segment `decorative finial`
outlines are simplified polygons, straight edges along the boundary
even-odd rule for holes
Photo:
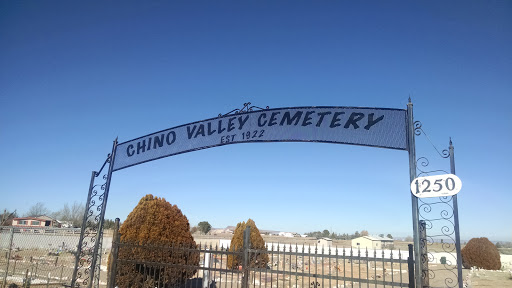
[[[450,138],[449,145],[452,146],[452,140],[450,136]]]
[[[250,106],[251,104],[251,102],[246,102],[248,103],[244,103],[242,108],[240,109],[235,109],[225,114],[219,114],[219,116],[217,117],[225,116],[229,115],[242,113],[254,111],[255,108],[259,110],[262,110],[269,109],[269,106],[266,106],[266,108],[262,108],[257,106]]]
[[[411,98],[409,94],[408,103],[412,103],[411,100]]]

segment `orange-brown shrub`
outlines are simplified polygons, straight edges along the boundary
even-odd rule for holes
[[[229,251],[241,251],[243,247],[243,235],[246,228],[248,225],[250,228],[250,248],[260,250],[266,251],[265,243],[255,223],[252,219],[248,219],[247,223],[243,222],[238,223],[234,232],[233,236],[231,240]],[[266,267],[269,260],[268,253],[250,253],[249,263],[250,267],[258,268],[262,268]],[[228,255],[227,264],[227,268],[233,269],[239,267],[242,263],[242,258],[240,254],[236,255]]]
[[[199,253],[186,248],[196,249],[196,244],[190,232],[190,226],[187,218],[176,205],[172,205],[164,199],[148,194],[141,199],[138,204],[128,216],[120,228],[121,244],[118,254],[116,286],[121,287],[140,287],[151,286],[166,287],[181,283],[195,274],[196,269],[166,265],[144,266],[140,262],[155,262],[163,264],[172,264],[198,266],[199,262]]]
[[[463,266],[466,268],[475,267],[490,270],[499,270],[501,267],[500,254],[498,250],[495,245],[486,238],[482,237],[483,238],[472,238],[465,246],[461,251],[462,257]]]

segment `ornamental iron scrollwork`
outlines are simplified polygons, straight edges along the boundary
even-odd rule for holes
[[[266,108],[262,108],[257,106],[251,106],[251,102],[246,102],[248,103],[244,103],[242,108],[240,109],[236,108],[225,114],[219,114],[218,117],[232,115],[249,112],[254,111],[254,109],[263,110],[269,109],[269,106],[266,106]]]
[[[72,287],[99,287],[99,283],[101,260],[101,252],[103,239],[102,218],[102,212],[104,205],[106,189],[108,177],[107,172],[102,172],[106,166],[110,167],[111,163],[111,155],[110,153],[101,168],[98,172],[93,172],[89,193],[83,220],[82,229],[76,253],[76,259],[72,282]],[[99,253],[94,254],[95,248]]]
[[[423,277],[432,284],[436,276],[443,277],[443,284],[447,287],[459,287],[458,277],[455,226],[455,210],[453,200],[454,195],[444,197],[418,198],[418,209],[419,221],[424,224],[419,227],[425,229],[424,233],[420,233],[420,246],[424,252],[419,259],[423,263],[422,267],[426,267],[422,272]],[[451,174],[443,169],[430,169],[431,161],[426,157],[419,157],[416,161],[417,177],[431,176],[441,174]],[[414,121],[414,131],[416,136],[424,135],[442,160],[450,157],[450,153],[448,149],[441,150],[436,147],[425,132],[420,121]]]
[[[422,123],[419,121],[415,121],[414,124],[414,131],[416,136],[424,135],[429,142],[439,155],[440,157],[445,158],[449,158],[450,156],[448,149],[445,149],[440,152],[436,146],[433,143],[426,133],[422,128]]]

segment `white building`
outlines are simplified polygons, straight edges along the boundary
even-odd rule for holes
[[[383,249],[393,245],[393,239],[387,238],[388,237],[372,236],[364,236],[353,239],[351,242],[351,246],[355,248],[359,248],[364,249],[366,248],[371,249]]]
[[[317,245],[320,247],[331,247],[332,245],[332,239],[324,237],[325,238],[321,238],[317,239]]]
[[[286,237],[294,237],[294,234],[290,232],[279,232],[279,236]]]

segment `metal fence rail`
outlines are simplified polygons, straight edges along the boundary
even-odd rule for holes
[[[63,287],[63,285],[70,285],[76,258],[75,254],[80,234],[80,229],[47,227],[43,228],[28,228],[12,227],[2,226],[0,230],[0,287],[27,287],[31,286],[58,287]]]
[[[270,285],[272,281],[266,281],[269,273],[271,280],[274,275],[279,284],[282,280],[283,286],[304,287],[341,287],[377,287],[384,286],[399,287],[408,287],[407,260],[402,259],[402,254],[400,250],[393,252],[386,258],[383,250],[380,256],[374,249],[373,254],[366,249],[339,249],[335,247],[309,247],[293,245],[288,245],[276,250],[273,246],[268,247],[272,265],[271,269],[250,269],[258,273],[259,278],[263,278],[264,283]],[[249,253],[262,253],[262,251],[249,249]]]
[[[344,249],[301,246],[295,245],[269,245],[266,250],[250,249],[247,244],[240,251],[230,251],[223,247],[214,247],[199,244],[195,247],[169,246],[168,247],[129,244],[115,241],[113,245],[113,251],[128,250],[135,252],[131,254],[123,253],[125,258],[112,255],[113,263],[116,272],[109,277],[110,282],[108,287],[114,287],[119,284],[117,280],[122,273],[123,281],[120,287],[129,283],[131,287],[196,287],[200,288],[221,287],[229,288],[248,287],[292,287],[296,288],[307,287],[315,288],[332,287],[414,287],[414,280],[409,284],[411,275],[412,259],[403,259],[402,251],[398,250],[386,255],[359,249]],[[191,259],[194,253],[199,254],[199,265],[188,261],[177,263],[159,261],[159,255]],[[265,268],[249,267],[248,260],[257,255],[267,254],[269,261]],[[240,257],[242,264],[237,267],[228,267],[228,257]],[[192,275],[178,282],[169,279],[184,274]],[[137,259],[138,252],[142,255],[153,255],[142,259]]]

